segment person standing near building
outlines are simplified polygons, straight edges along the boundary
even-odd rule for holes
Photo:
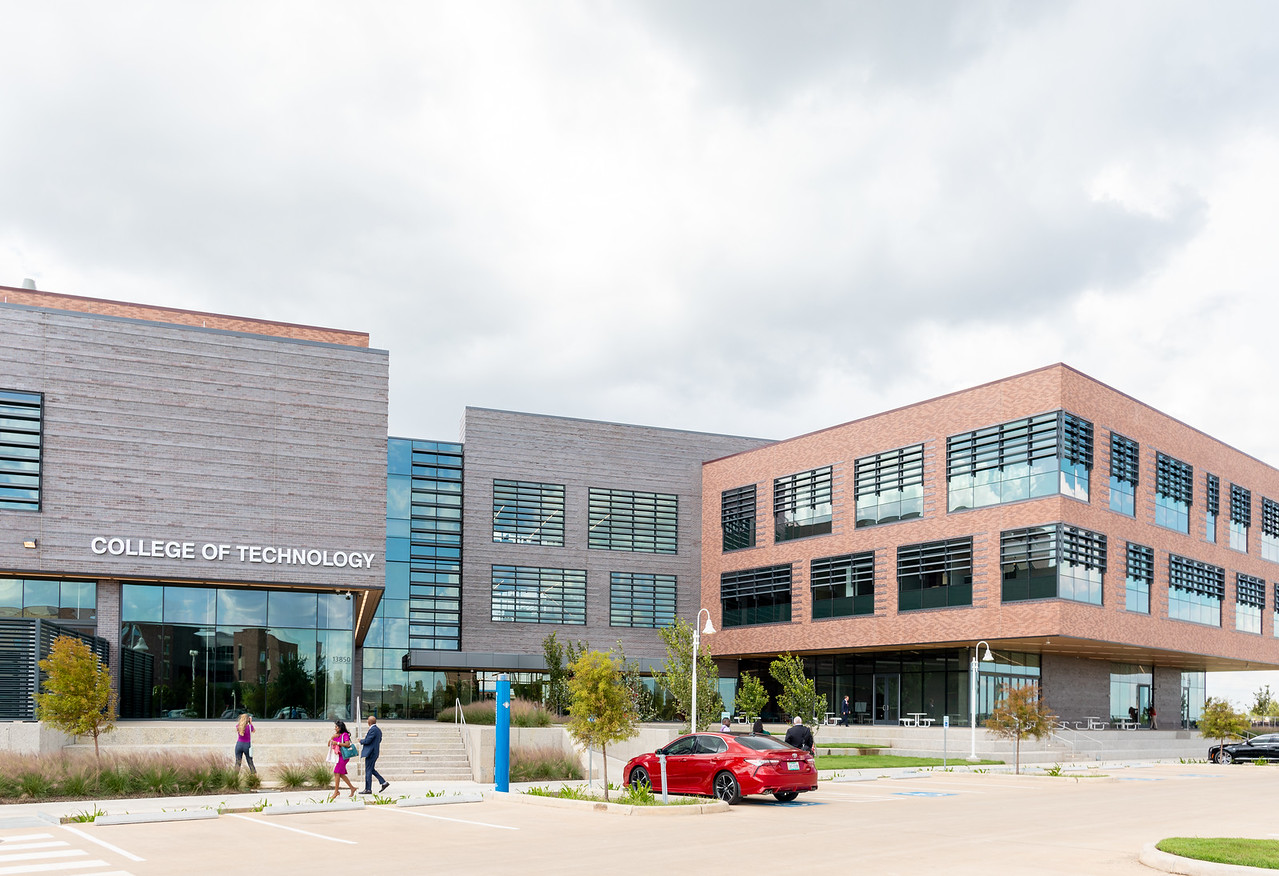
[[[1158,730],[1157,719],[1157,714],[1153,702],[1148,709],[1149,719],[1149,728],[1152,730]]]
[[[239,716],[237,723],[237,739],[234,750],[236,771],[239,774],[242,759],[247,760],[247,764],[251,774],[257,774],[252,756],[251,739],[254,728],[251,721],[251,714],[245,712]]]
[[[850,705],[849,696],[845,695],[843,698],[841,706],[841,724],[844,726],[849,726],[851,717],[851,707]]]
[[[372,780],[375,776],[380,784],[379,793],[384,792],[389,785],[382,775],[376,771],[375,765],[380,753],[380,744],[382,733],[376,722],[375,716],[370,715],[367,720],[368,731],[359,742],[362,747],[361,755],[364,759],[364,789],[361,794],[368,795],[373,793],[371,789]]]
[[[812,733],[802,722],[800,717],[796,716],[791,727],[786,732],[784,740],[787,744],[811,753],[813,751],[814,741]]]

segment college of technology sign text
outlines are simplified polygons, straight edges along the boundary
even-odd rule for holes
[[[272,546],[185,542],[166,540],[96,536],[90,542],[91,551],[97,555],[136,557],[148,557],[185,560],[223,561],[280,565],[350,568],[372,568],[376,554],[353,551],[336,551]]]

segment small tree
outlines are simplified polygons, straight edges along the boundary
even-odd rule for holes
[[[1250,711],[1252,715],[1263,717],[1275,714],[1279,707],[1279,702],[1277,702],[1271,692],[1269,685],[1265,685],[1254,692],[1254,703]]]
[[[692,627],[680,618],[674,624],[658,631],[666,647],[667,653],[665,672],[658,677],[660,685],[675,699],[678,714],[690,719],[692,684]],[[698,657],[697,671],[698,707],[697,726],[705,726],[721,715],[723,704],[718,689],[718,675],[717,668],[709,653],[703,647]]]
[[[739,712],[746,717],[760,716],[770,700],[770,696],[757,676],[750,672],[743,672],[741,675],[739,688],[736,695],[736,702]]]
[[[627,659],[622,642],[618,640],[615,651],[621,684],[625,689],[632,703],[635,719],[642,722],[652,720],[655,716],[656,708],[653,692],[644,682],[638,661]]]
[[[816,721],[826,712],[826,697],[816,693],[814,680],[805,676],[803,658],[792,654],[783,654],[770,664],[770,673],[781,686],[782,691],[777,698],[777,703],[780,709],[793,717],[798,716],[805,720]]]
[[[92,735],[96,756],[100,756],[98,741],[100,735],[113,729],[117,714],[118,696],[111,688],[109,671],[87,645],[78,639],[59,635],[53,643],[48,657],[38,662],[39,667],[47,676],[42,685],[45,692],[34,694],[37,718],[70,735]]]
[[[1041,700],[1038,686],[1033,684],[1017,687],[1011,687],[1005,684],[1000,687],[1001,697],[995,706],[990,717],[986,722],[986,727],[1000,737],[1015,740],[1015,772],[1019,774],[1020,741],[1023,737],[1042,738],[1050,734],[1056,717]]]
[[[1205,702],[1199,721],[1199,729],[1203,737],[1217,739],[1219,747],[1224,746],[1227,738],[1240,736],[1251,726],[1247,716],[1234,710],[1228,701],[1224,699],[1209,698]]]
[[[605,800],[608,801],[607,744],[629,738],[635,734],[633,705],[627,691],[621,683],[618,668],[611,655],[592,651],[580,656],[571,667],[572,675],[568,682],[571,699],[568,733],[579,743],[587,747],[599,746],[604,764],[603,772]]]
[[[567,682],[571,674],[571,666],[587,649],[586,645],[579,641],[575,644],[571,642],[560,643],[556,633],[551,633],[543,639],[542,644],[548,671],[548,687],[545,702],[546,706],[557,715],[563,715],[568,711],[569,697]]]

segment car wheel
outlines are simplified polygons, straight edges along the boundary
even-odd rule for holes
[[[775,798],[780,802],[785,803],[795,800],[798,796],[798,791],[788,791],[786,792],[778,792],[774,793]]]
[[[636,767],[631,771],[628,784],[633,788],[637,789],[644,788],[652,788],[651,779],[645,768],[641,767]]]
[[[1217,754],[1217,763],[1222,764],[1230,764],[1234,762],[1234,760],[1230,753],[1223,750]]]
[[[713,784],[714,796],[732,805],[738,803],[742,798],[739,784],[732,773],[725,771],[716,775]]]

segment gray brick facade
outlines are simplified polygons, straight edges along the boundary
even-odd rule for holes
[[[0,305],[0,388],[43,393],[42,511],[0,511],[0,572],[115,578],[381,590],[384,571],[388,354],[384,350],[21,305]],[[274,563],[280,548],[312,552]],[[373,555],[373,561],[352,565],[350,554]],[[38,538],[38,550],[23,548],[24,538]]]
[[[607,650],[621,641],[628,657],[662,657],[665,653],[655,630],[609,626],[610,572],[674,574],[677,578],[677,614],[691,624],[699,608],[701,552],[701,462],[767,444],[765,440],[472,408],[467,408],[465,422],[463,604],[463,649],[468,652],[541,653],[541,640],[554,631],[563,640],[587,642],[594,649]],[[675,555],[588,549],[588,491],[592,487],[678,495],[678,550]],[[491,621],[490,599],[493,564],[578,569],[587,571],[587,621],[585,625],[555,625]],[[494,478],[561,484],[565,487],[565,543],[563,548],[493,542],[492,533]]]

